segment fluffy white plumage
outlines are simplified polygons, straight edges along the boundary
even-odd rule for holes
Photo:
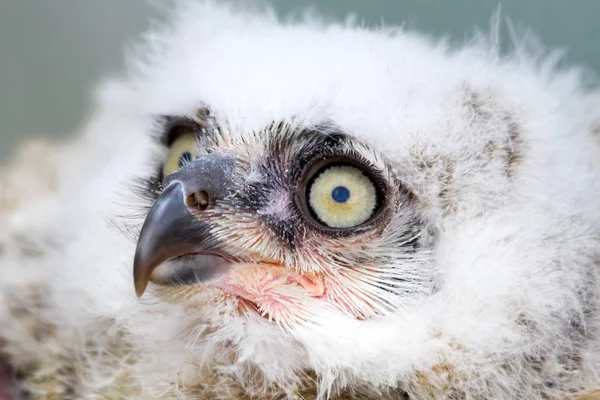
[[[411,32],[393,29],[368,30],[352,25],[336,25],[307,21],[283,24],[268,12],[237,11],[203,2],[180,3],[168,28],[150,34],[132,58],[127,76],[107,82],[100,91],[95,112],[79,138],[71,143],[28,147],[3,174],[0,210],[0,294],[0,346],[13,368],[24,373],[22,384],[40,398],[113,398],[144,399],[161,395],[167,398],[372,398],[432,398],[562,399],[589,393],[600,386],[599,314],[600,244],[600,95],[584,88],[578,70],[559,70],[552,60],[541,59],[525,44],[509,56],[499,57],[496,43],[481,37],[457,51]],[[307,299],[311,322],[283,327],[254,314],[241,317],[227,316],[227,304],[204,305],[217,294],[209,289],[183,298],[167,298],[152,290],[138,301],[131,276],[135,242],[122,228],[124,219],[136,234],[147,211],[130,192],[132,179],[152,175],[167,151],[152,138],[157,133],[156,115],[194,115],[202,105],[208,105],[226,122],[231,139],[262,130],[274,121],[293,121],[307,127],[327,122],[368,144],[374,159],[390,160],[394,172],[415,197],[432,247],[417,254],[420,263],[396,266],[410,277],[403,291],[388,299],[395,311],[368,318],[354,318],[315,299]]]

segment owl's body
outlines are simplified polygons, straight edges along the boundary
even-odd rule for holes
[[[327,26],[312,22],[281,24],[269,15],[189,3],[178,9],[171,28],[149,36],[146,46],[139,48],[127,76],[103,86],[95,113],[80,137],[68,144],[30,148],[3,174],[0,239],[0,350],[33,398],[288,398],[378,398],[565,399],[600,388],[600,310],[600,95],[584,90],[577,70],[562,71],[523,52],[500,59],[493,44],[481,40],[454,52],[413,33],[389,30],[370,31],[350,26]],[[206,208],[198,218],[236,261],[231,274],[210,283],[176,286],[152,284],[143,296],[142,274],[135,244],[151,207],[187,177],[197,161],[162,167],[168,151],[179,143],[164,136],[173,120],[203,134],[194,140],[197,160],[219,160],[222,153],[236,161],[218,179],[221,186],[237,188]],[[358,224],[338,215],[334,227],[310,192],[303,201],[294,198],[302,185],[320,185],[316,178],[302,180],[306,164],[331,158],[371,173],[377,197]]]

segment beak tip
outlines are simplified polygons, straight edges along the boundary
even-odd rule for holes
[[[145,291],[147,286],[147,284],[142,283],[144,282],[138,281],[136,280],[134,285],[137,298],[141,298]]]
[[[134,262],[133,277],[134,287],[137,298],[141,298],[145,291],[148,285],[149,279],[144,272],[148,272],[139,266],[143,264],[140,264],[136,253],[136,258]]]
[[[145,288],[136,287],[135,289],[136,295],[138,299],[142,297],[145,291]]]
[[[141,274],[140,273],[139,269],[134,267],[134,285],[136,296],[139,298],[141,298],[145,291],[147,287],[149,280],[149,279],[145,277]],[[137,268],[137,264],[136,262],[136,266]]]

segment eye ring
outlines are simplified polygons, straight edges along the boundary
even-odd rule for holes
[[[301,177],[298,182],[295,199],[298,207],[305,218],[312,226],[323,233],[338,236],[345,236],[367,231],[382,217],[386,202],[385,192],[389,191],[382,176],[378,172],[373,170],[357,159],[347,156],[324,156],[316,158],[305,167],[300,175]],[[309,191],[315,180],[321,173],[333,167],[351,167],[355,168],[373,184],[376,199],[374,209],[369,217],[364,221],[354,226],[342,227],[335,227],[329,226],[320,219],[316,214],[310,203],[309,196]],[[349,197],[348,193],[341,193],[348,189],[344,188],[336,194],[342,196],[338,199],[332,199],[337,202],[344,203]],[[333,192],[339,188],[335,186],[331,193],[332,198],[334,196]]]

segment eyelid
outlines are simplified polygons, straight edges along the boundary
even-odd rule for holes
[[[357,155],[344,153],[345,154],[333,154],[316,157],[310,162],[306,164],[300,174],[301,178],[300,183],[306,185],[313,177],[314,179],[316,173],[327,166],[332,166],[336,164],[350,165],[362,171],[365,175],[370,177],[377,185],[383,189],[387,189],[383,178],[380,171],[378,170],[366,160],[361,159],[361,157]]]
[[[172,147],[175,142],[179,139],[183,137],[188,135],[193,136],[197,141],[198,137],[198,134],[196,130],[193,130],[188,127],[182,126],[178,126],[171,130],[168,135],[168,147]]]
[[[162,131],[164,132],[161,138],[161,143],[169,148],[180,136],[187,134],[193,134],[197,137],[202,130],[202,128],[199,123],[191,118],[179,116],[175,117],[167,116],[168,117],[163,117],[164,123]]]

